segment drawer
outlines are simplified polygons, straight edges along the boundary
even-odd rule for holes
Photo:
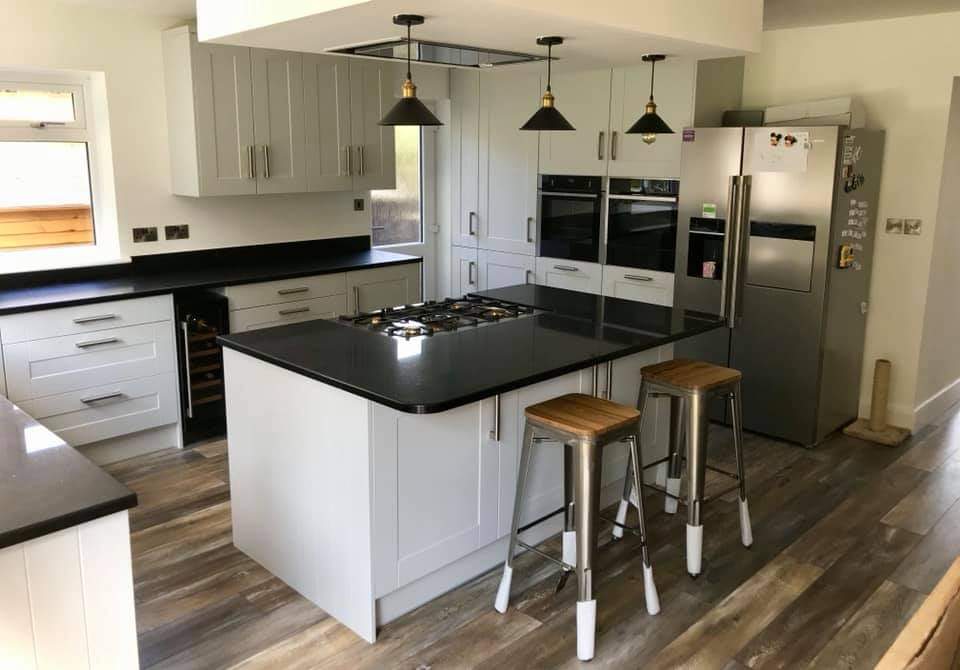
[[[537,257],[536,262],[536,274],[537,284],[590,293],[600,295],[602,287],[602,268],[601,264],[542,257]]]
[[[668,306],[672,306],[673,302],[674,277],[673,273],[662,272],[615,266],[603,266],[603,295],[642,302]]]
[[[3,352],[6,374],[8,397],[14,401],[68,392],[131,379],[155,375],[176,370],[172,321],[163,322],[4,345]]]
[[[229,301],[229,308],[233,310],[292,302],[321,297],[346,294],[346,274],[339,273],[298,278],[227,287],[224,292]]]
[[[19,406],[43,425],[54,432],[70,445],[77,446],[178,422],[177,377],[173,372],[160,375],[116,383],[20,402]]]
[[[230,332],[240,332],[317,319],[328,319],[346,313],[346,295],[337,295],[309,300],[305,300],[276,305],[256,307],[232,311],[230,315]]]
[[[77,334],[173,319],[172,297],[168,294],[146,298],[114,301],[16,314],[0,317],[0,339],[5,344],[73,334]]]

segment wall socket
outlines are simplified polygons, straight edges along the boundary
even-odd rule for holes
[[[361,212],[359,211],[364,211],[365,203],[363,198],[354,198],[354,211]]]
[[[189,224],[182,224],[180,225],[167,225],[164,227],[166,240],[174,240],[189,239]]]
[[[133,243],[152,242],[156,242],[158,239],[158,231],[157,227],[136,227],[132,229]]]

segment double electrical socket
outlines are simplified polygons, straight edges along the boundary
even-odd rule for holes
[[[150,227],[136,227],[132,229],[133,242],[137,243],[158,241],[158,228],[154,226]],[[165,240],[180,240],[189,238],[189,224],[182,224],[180,225],[168,225],[164,227]]]
[[[919,236],[921,233],[922,219],[914,218],[887,218],[886,222],[885,231],[887,234]]]

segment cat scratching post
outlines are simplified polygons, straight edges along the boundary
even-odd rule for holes
[[[909,429],[887,425],[887,407],[889,392],[891,365],[890,360],[878,359],[875,363],[875,368],[872,392],[870,417],[866,419],[858,419],[843,430],[844,434],[866,440],[893,447],[903,442],[910,434]]]

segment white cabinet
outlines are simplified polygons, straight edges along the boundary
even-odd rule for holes
[[[451,226],[451,241],[454,246],[471,247],[478,246],[480,158],[480,72],[452,68],[450,72],[451,104],[451,202],[452,221]]]
[[[481,290],[490,290],[507,286],[529,283],[534,283],[535,263],[534,257],[526,255],[484,250],[479,250],[478,258],[479,282]]]
[[[558,96],[557,105],[569,122],[575,127],[575,131],[553,132],[543,132],[540,136],[540,172],[546,174],[583,175],[606,175],[610,136],[610,113],[611,69],[558,74],[553,77],[553,87]]]
[[[374,60],[350,59],[351,139],[356,149],[355,162],[353,168],[355,190],[395,189],[395,144],[393,127],[379,125],[379,121],[394,104],[393,87],[395,80],[395,68],[393,64]]]
[[[232,310],[230,314],[230,332],[241,332],[318,319],[331,319],[346,313],[346,294],[341,294],[326,297],[294,301],[278,304]]]
[[[325,296],[344,295],[346,291],[346,273],[335,273],[246,284],[227,287],[224,292],[228,300],[230,310],[235,310],[312,299]]]
[[[350,78],[350,60],[341,57],[312,54],[303,54],[303,88],[304,92],[307,189],[311,191],[340,191],[353,189],[353,177],[351,172],[353,147],[351,135]]]
[[[673,306],[673,296],[674,274],[670,273],[606,265],[603,269],[603,278],[602,295],[667,306]]]
[[[346,274],[347,308],[348,313],[364,312],[389,307],[418,302],[421,300],[421,263],[407,263],[390,266],[350,272]]]
[[[259,155],[256,159],[257,193],[293,193],[306,191],[303,77],[303,60],[301,54],[285,51],[253,49],[251,53],[253,76],[254,136]]]
[[[536,284],[596,294],[601,294],[602,288],[602,268],[601,264],[542,257],[537,257],[536,262]]]
[[[480,290],[479,275],[479,251],[475,248],[454,246],[452,250],[452,274],[451,289],[453,297],[459,297],[467,293]]]

